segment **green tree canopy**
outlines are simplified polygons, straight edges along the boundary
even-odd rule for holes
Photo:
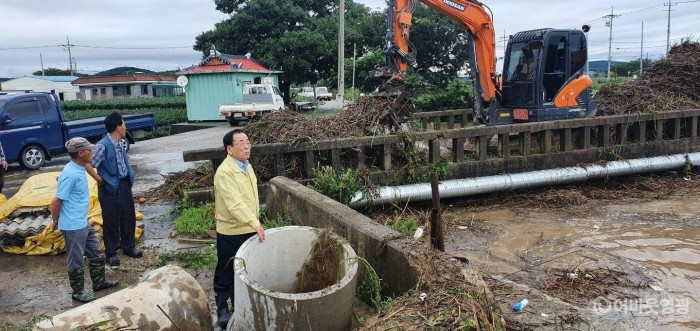
[[[65,70],[51,67],[48,68],[44,70],[44,75],[47,76],[71,76],[71,72],[69,70]],[[38,75],[38,76],[42,75],[42,72],[43,71],[39,70],[32,73],[34,75]]]
[[[264,0],[214,0],[217,10],[230,14],[230,18],[214,25],[215,29],[200,33],[193,48],[207,56],[213,44],[220,52],[240,55],[250,52],[252,56],[273,70],[283,70],[290,81],[298,84],[325,79],[329,82],[335,81],[334,76],[337,72],[337,61],[338,9],[337,0],[294,0],[286,1]],[[467,62],[466,32],[456,23],[423,5],[418,5],[414,13],[414,20],[411,32],[411,41],[417,48],[417,63],[414,71],[422,76],[430,83],[445,86]],[[371,64],[383,62],[381,53],[376,49],[383,46],[386,29],[386,12],[371,12],[368,7],[348,0],[346,4],[345,23],[345,50],[346,64],[353,54],[353,45],[357,45],[357,55],[362,61],[358,60],[357,77],[362,76],[362,81],[359,85],[365,90],[370,90],[369,78],[374,74]]]
[[[615,64],[611,66],[611,71],[617,72],[617,76],[624,76],[639,75],[640,60],[632,60],[632,61]],[[644,59],[642,65],[643,63],[643,68],[647,68],[651,67],[652,63],[651,59]]]

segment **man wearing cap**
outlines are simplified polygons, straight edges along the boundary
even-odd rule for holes
[[[57,228],[62,232],[65,242],[68,272],[70,285],[73,291],[72,298],[78,301],[85,302],[95,300],[95,294],[84,289],[84,266],[83,257],[87,256],[89,263],[89,270],[93,285],[93,291],[97,291],[118,285],[118,281],[105,280],[105,259],[100,253],[100,246],[94,230],[88,223],[88,214],[90,198],[87,177],[85,173],[85,166],[93,160],[92,151],[94,146],[84,138],[78,137],[66,142],[65,146],[72,160],[64,168],[58,178],[57,190],[56,195],[52,201],[50,207],[52,222],[48,227],[48,231],[52,231]]]
[[[120,264],[116,249],[121,245],[124,255],[136,258],[142,257],[143,253],[136,248],[135,235],[135,208],[131,189],[134,182],[134,172],[128,161],[127,155],[119,141],[126,137],[126,125],[121,115],[116,111],[105,117],[104,123],[108,134],[96,144],[93,161],[85,167],[88,172],[98,184],[98,196],[103,214],[103,234],[107,264],[112,268],[118,268]]]

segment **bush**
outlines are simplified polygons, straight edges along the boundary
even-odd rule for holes
[[[361,179],[358,171],[354,169],[348,169],[336,173],[332,167],[326,166],[314,171],[315,178],[310,187],[319,192],[335,200],[347,205],[351,202],[356,192],[361,189]]]
[[[444,87],[440,87],[430,84],[418,75],[413,74],[407,76],[405,83],[411,95],[411,99],[417,112],[423,112],[458,109],[473,108],[474,95],[473,84],[463,81],[455,77]]]
[[[146,132],[146,138],[154,138],[169,135],[169,128],[171,124],[185,122],[187,121],[187,113],[186,108],[142,108],[120,109],[113,108],[111,109],[103,109],[95,108],[64,112],[65,116],[67,120],[76,120],[95,117],[103,117],[115,111],[119,112],[124,115],[133,114],[153,113],[156,127],[156,131],[150,132]]]
[[[186,100],[184,96],[178,96],[180,97],[158,98],[145,98],[123,99],[86,100],[79,100],[63,101],[61,102],[63,110],[67,112],[77,111],[90,109],[113,110],[144,109],[142,108],[186,108]]]

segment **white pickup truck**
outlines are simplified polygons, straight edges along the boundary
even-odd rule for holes
[[[244,87],[243,94],[243,98],[242,102],[229,104],[220,104],[219,109],[219,114],[227,120],[231,126],[236,126],[241,121],[249,121],[252,119],[259,119],[265,114],[285,110],[284,102],[279,89],[276,86],[267,84],[249,84]]]
[[[327,87],[316,87],[316,91],[315,96],[317,100],[331,100],[333,97],[332,93],[329,92]],[[308,97],[313,98],[314,96],[314,92],[313,87],[303,87],[302,91],[297,95],[300,97]]]
[[[326,100],[330,101],[333,97],[333,94],[329,92],[327,87],[317,87],[316,90],[316,98],[319,100]]]

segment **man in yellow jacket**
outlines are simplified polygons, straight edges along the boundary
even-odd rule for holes
[[[217,264],[214,277],[214,287],[217,310],[218,323],[223,330],[231,316],[227,301],[230,298],[233,305],[233,287],[234,275],[232,259],[245,241],[257,233],[261,243],[265,238],[265,232],[259,221],[259,203],[257,183],[257,179],[252,167],[248,161],[250,157],[251,143],[243,130],[235,129],[224,136],[223,143],[227,153],[227,157],[218,168],[214,177],[215,201],[215,211],[217,238]]]

